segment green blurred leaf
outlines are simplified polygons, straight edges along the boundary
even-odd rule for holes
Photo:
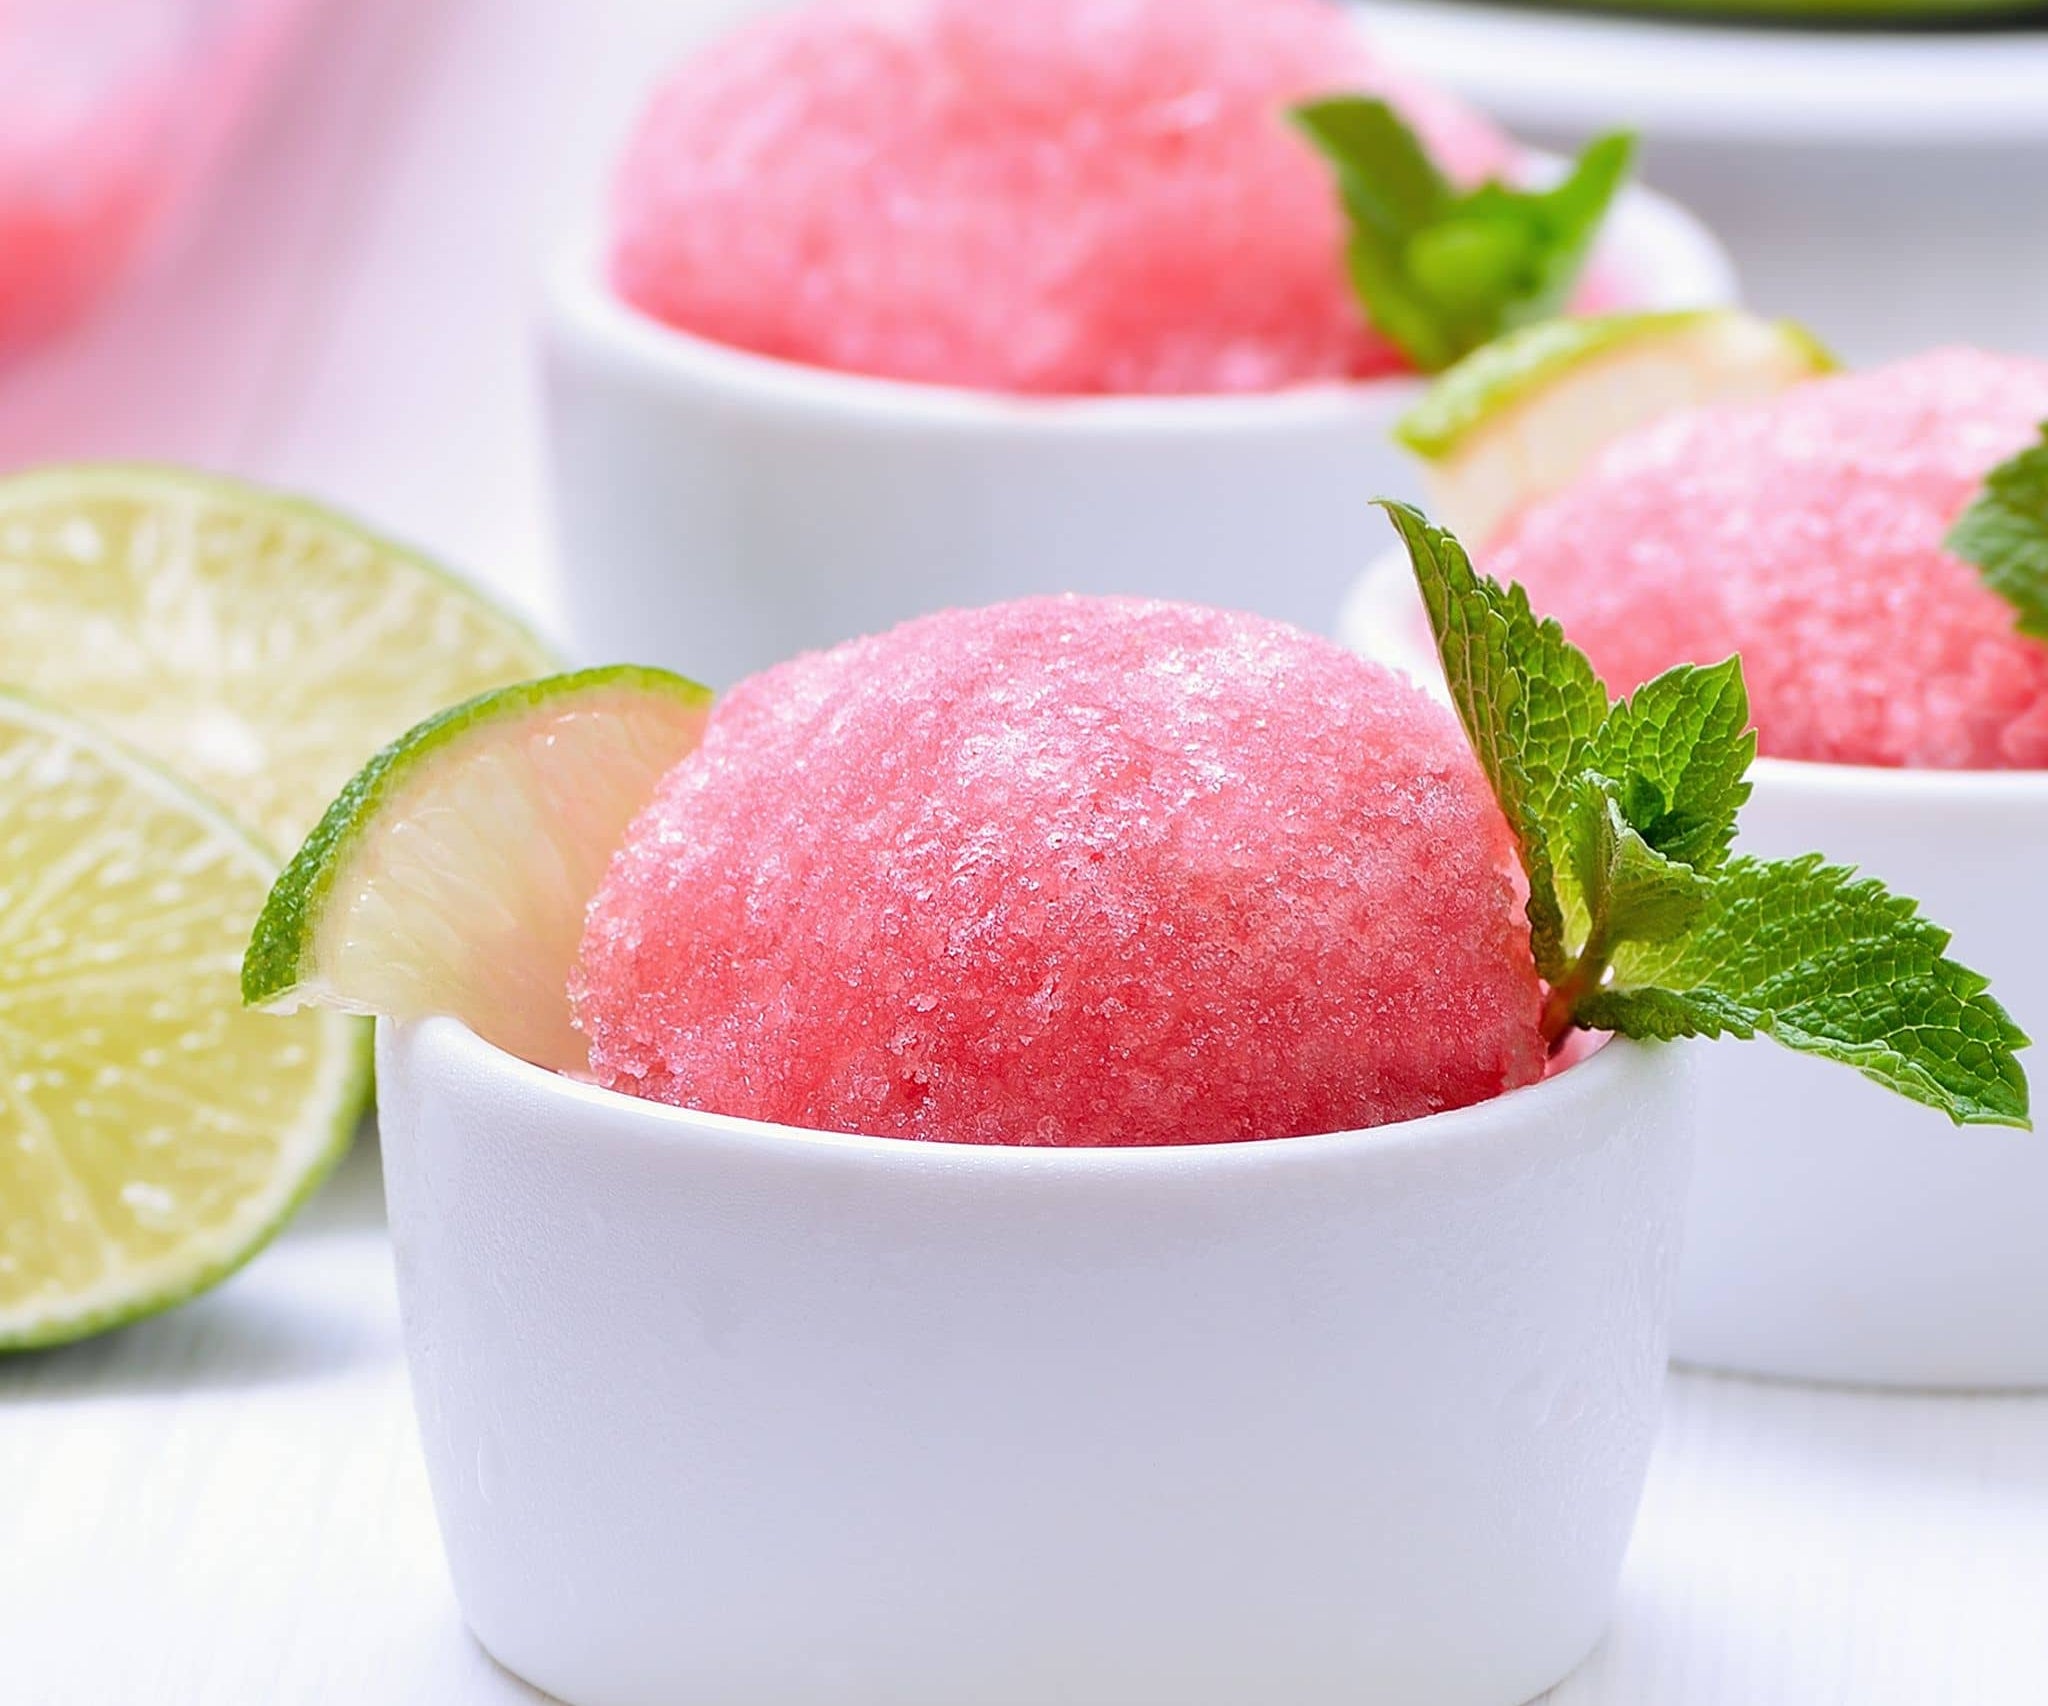
[[[1987,584],[2015,608],[2021,633],[2048,640],[2048,424],[2043,424],[2043,440],[1993,469],[1979,494],[1950,529],[1945,542],[1950,551],[1977,566]]]
[[[1606,135],[1589,145],[1563,181],[1548,190],[1524,190],[1495,180],[1463,192],[1446,180],[1414,133],[1385,100],[1339,95],[1293,108],[1292,119],[1331,165],[1350,224],[1345,261],[1369,319],[1423,371],[1439,371],[1505,331],[1551,317],[1565,307],[1599,228],[1630,169],[1635,144],[1627,134]]]

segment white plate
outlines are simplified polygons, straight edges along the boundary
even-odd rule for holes
[[[1633,125],[1658,138],[1875,145],[1976,144],[2048,140],[2048,19],[2031,25],[1902,31],[1823,29],[1619,16],[1441,0],[1363,0],[1358,9],[1388,53],[1463,94],[1512,127],[1577,134],[1609,125]]]

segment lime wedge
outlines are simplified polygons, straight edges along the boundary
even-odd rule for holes
[[[452,1014],[499,1047],[555,1070],[584,1071],[587,1047],[570,1022],[567,988],[588,907],[615,849],[664,774],[698,745],[711,703],[710,690],[659,669],[614,666],[551,677],[490,692],[430,719],[384,749],[348,784],[275,884],[256,926],[243,967],[243,996],[251,1004],[286,1012],[306,1004],[405,1018]]]
[[[345,1149],[368,1089],[364,1028],[335,1014],[315,1014],[279,1026],[242,1010],[235,981],[241,941],[277,864],[209,803],[104,733],[23,700],[0,694],[0,1350],[61,1342],[158,1311],[217,1281],[256,1252]]]
[[[546,648],[522,626],[427,560],[312,505],[220,479],[170,469],[106,465],[50,468],[0,480],[0,679],[90,719],[171,768],[276,847],[294,847],[344,780],[379,746],[439,706],[554,666]]]
[[[1594,453],[1619,434],[1663,414],[1703,403],[1765,396],[1835,368],[1834,360],[1810,334],[1792,323],[1768,321],[1737,310],[1709,309],[1545,321],[1505,335],[1474,352],[1440,376],[1396,428],[1396,437],[1428,461],[1433,512],[1470,544],[1482,544],[1514,510],[1563,488]]]

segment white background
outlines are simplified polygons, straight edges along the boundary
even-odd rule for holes
[[[145,292],[67,348],[0,375],[0,467],[58,456],[137,455],[198,462],[278,480],[360,509],[546,614],[551,592],[526,324],[545,238],[584,217],[619,128],[654,69],[723,9],[695,0],[329,0],[304,66],[249,141],[215,209]],[[491,1665],[462,1632],[441,1564],[405,1392],[372,1142],[366,1142],[279,1246],[218,1292],[170,1316],[90,1344],[0,1364],[0,1701],[10,1706],[457,1706],[539,1699]],[[1562,1706],[2031,1706],[2048,1700],[2048,1400],[1908,1397],[1825,1392],[1681,1374],[1609,1641],[1553,1699]]]

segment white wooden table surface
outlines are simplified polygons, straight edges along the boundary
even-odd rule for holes
[[[525,326],[541,235],[574,221],[634,92],[679,43],[737,0],[333,0],[315,42],[323,75],[300,79],[254,140],[229,195],[236,219],[211,219],[153,290],[64,351],[0,376],[0,463],[107,453],[182,458],[287,481],[364,510],[545,613],[550,597]],[[442,1567],[405,1391],[373,1142],[365,1142],[280,1244],[217,1292],[169,1316],[86,1345],[0,1363],[0,1702],[8,1706],[494,1706],[540,1698],[492,1666],[462,1631]],[[1887,1398],[1679,1375],[1610,1639],[1553,1698],[1558,1706],[2039,1706],[2048,1700],[2048,1399]]]

